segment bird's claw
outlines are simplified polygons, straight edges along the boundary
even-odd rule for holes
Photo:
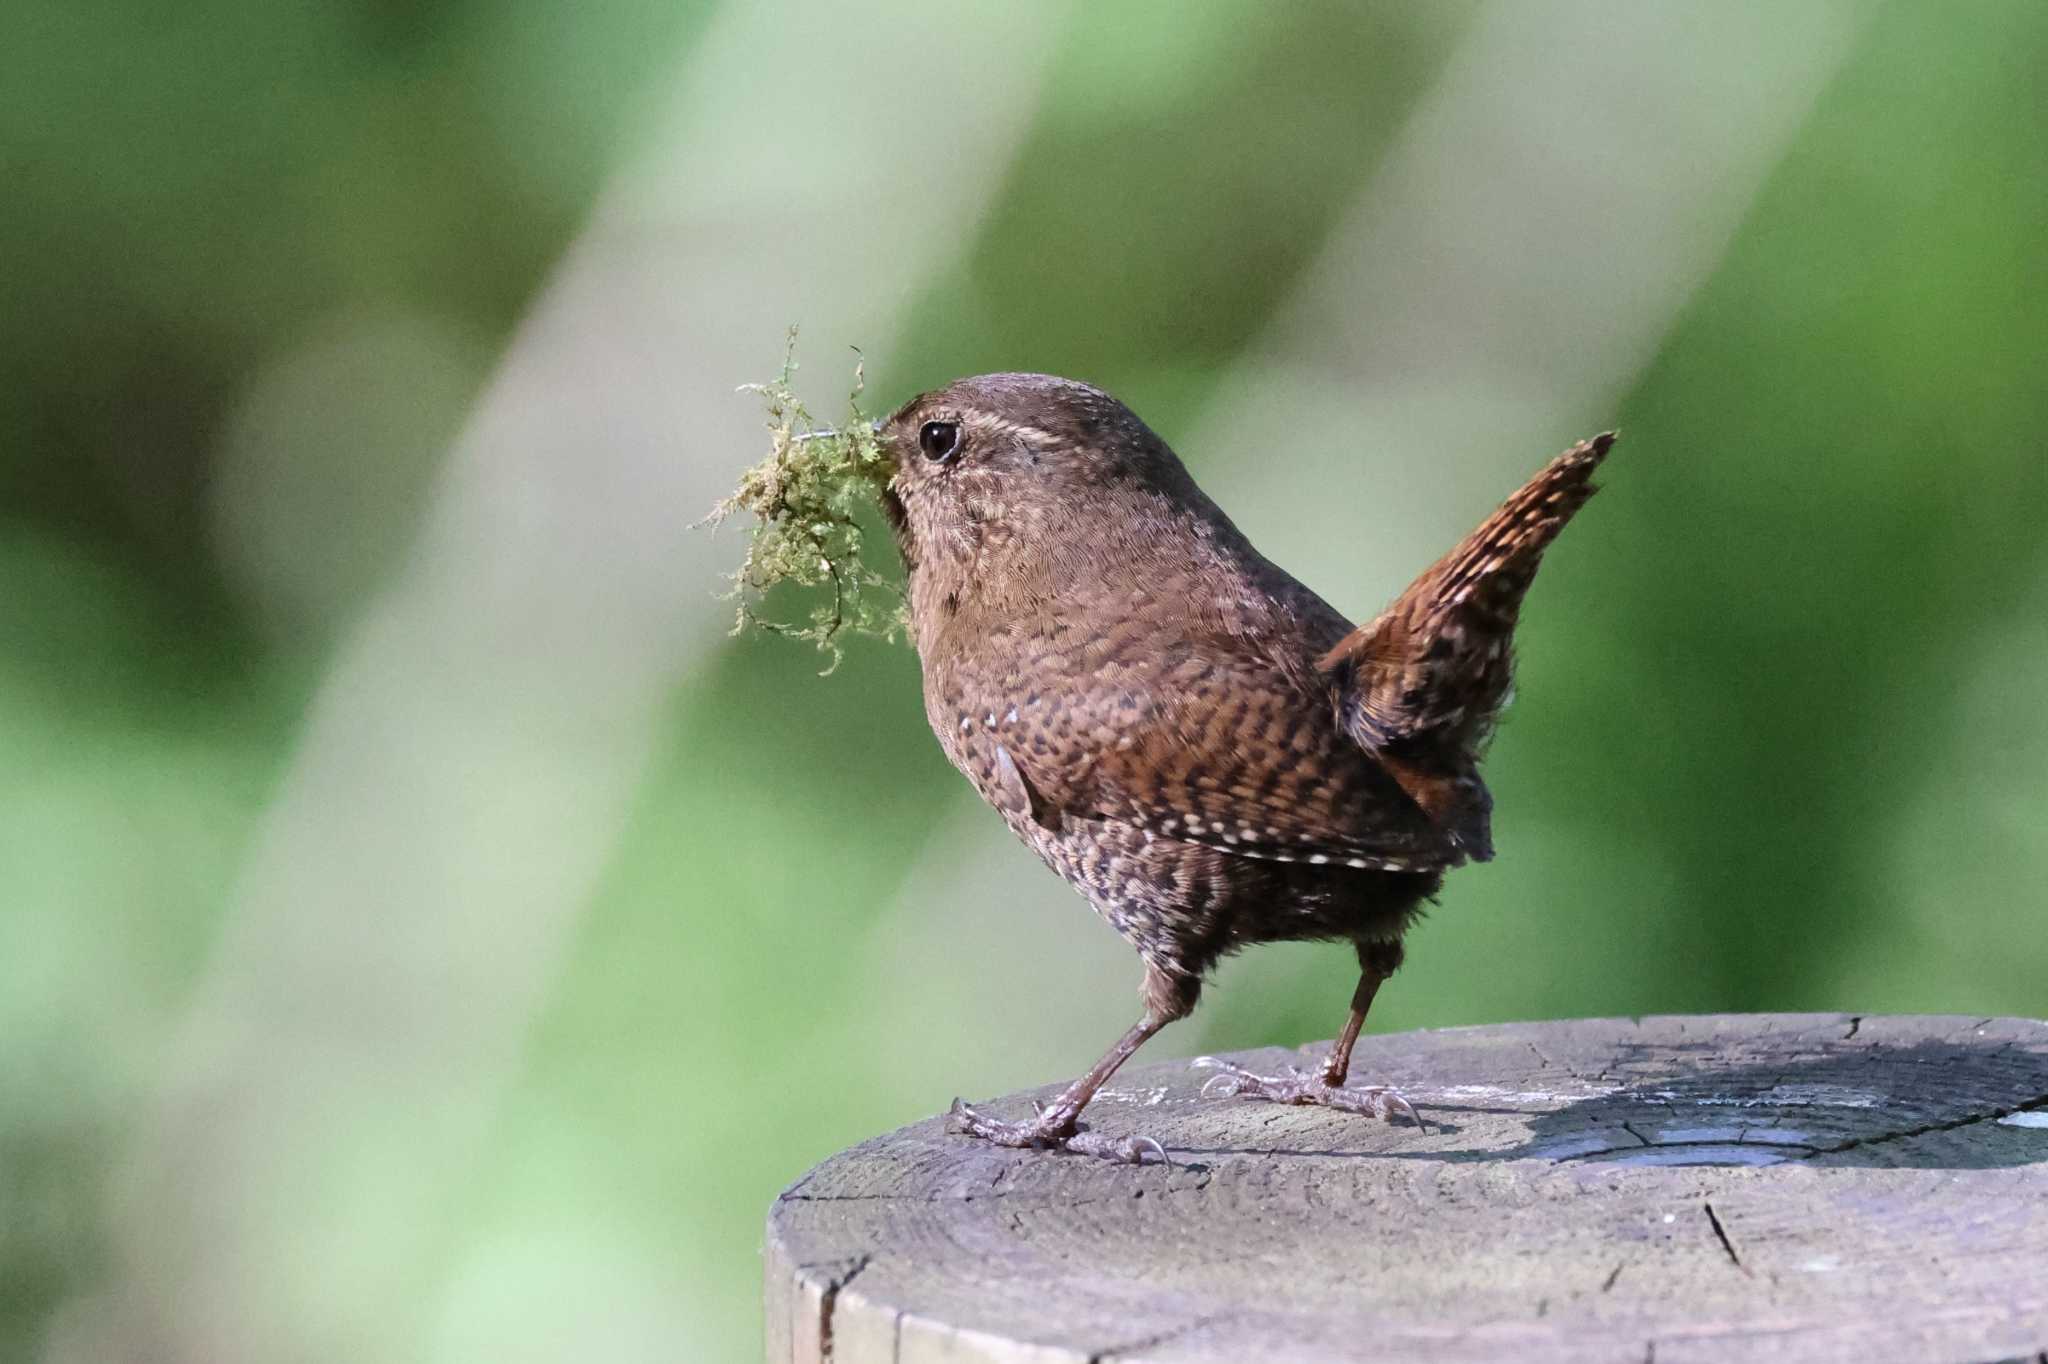
[[[1215,1070],[1222,1072],[1207,1078],[1199,1091],[1203,1097],[1214,1098],[1235,1097],[1240,1091],[1240,1077],[1250,1077],[1250,1073],[1232,1063],[1213,1056],[1203,1055],[1191,1059],[1190,1068]]]
[[[1287,1075],[1263,1076],[1222,1058],[1202,1056],[1191,1062],[1195,1067],[1219,1071],[1202,1085],[1201,1094],[1210,1098],[1237,1097],[1279,1103],[1322,1106],[1390,1121],[1398,1114],[1419,1128],[1425,1126],[1414,1106],[1395,1090],[1383,1086],[1349,1087],[1333,1085],[1322,1077],[1289,1065]]]
[[[1037,1117],[1033,1122],[1005,1122],[990,1118],[956,1098],[947,1115],[947,1130],[1014,1148],[1057,1150],[1141,1166],[1149,1155],[1161,1164],[1172,1164],[1164,1148],[1155,1139],[1145,1136],[1116,1138],[1080,1127],[1071,1114],[1062,1118],[1034,1100]]]
[[[1261,1088],[1284,1085],[1293,1086],[1308,1082],[1309,1076],[1297,1067],[1289,1065],[1287,1077],[1263,1077],[1225,1059],[1205,1055],[1194,1058],[1190,1063],[1193,1068],[1217,1070],[1222,1073],[1211,1076],[1203,1085],[1200,1092],[1205,1098],[1234,1097],[1242,1094],[1257,1097],[1271,1097],[1259,1092]]]
[[[1161,1164],[1170,1165],[1171,1161],[1163,1147],[1153,1138],[1146,1136],[1115,1138],[1081,1129],[1066,1137],[1060,1148],[1078,1154],[1088,1155],[1134,1165],[1143,1165],[1148,1154]]]

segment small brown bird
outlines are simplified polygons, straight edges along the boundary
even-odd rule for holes
[[[1113,396],[1083,384],[1040,374],[971,377],[913,399],[881,425],[896,462],[885,504],[906,566],[910,624],[922,666],[926,714],[947,755],[1010,827],[1140,952],[1144,1017],[1032,1122],[1000,1122],[955,1101],[954,1129],[1004,1145],[1052,1147],[1129,1161],[1164,1155],[1149,1138],[1110,1138],[1079,1126],[1081,1109],[1146,1038],[1192,1010],[1213,964],[1246,945],[1281,940],[1350,940],[1363,972],[1343,1028],[1320,1073],[1262,1076],[1230,1066],[1210,1086],[1251,1098],[1416,1118],[1408,1102],[1384,1087],[1346,1087],[1352,1048],[1378,987],[1403,961],[1402,935],[1452,866],[1491,858],[1490,799],[1477,758],[1510,691],[1512,628],[1543,551],[1595,489],[1589,479],[1615,438],[1604,434],[1562,453],[1375,619],[1360,628],[1259,553],[1193,481],[1173,451]]]

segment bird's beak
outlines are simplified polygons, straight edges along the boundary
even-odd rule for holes
[[[890,435],[888,428],[888,419],[877,419],[872,424],[872,429],[881,447],[893,461],[897,459],[896,443]]]

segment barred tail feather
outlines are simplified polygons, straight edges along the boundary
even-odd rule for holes
[[[1476,757],[1512,687],[1512,635],[1520,607],[1546,548],[1596,490],[1591,478],[1616,438],[1609,432],[1580,443],[1555,458],[1454,549],[1414,581],[1391,606],[1336,645],[1318,663],[1331,680],[1339,721],[1357,742],[1374,752],[1409,792],[1476,859],[1490,857],[1489,798],[1477,776]]]

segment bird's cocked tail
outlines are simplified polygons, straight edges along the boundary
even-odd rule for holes
[[[1477,756],[1512,688],[1512,631],[1544,550],[1596,489],[1590,478],[1617,437],[1606,433],[1580,443],[1555,458],[1447,555],[1416,579],[1389,608],[1338,643],[1318,663],[1331,680],[1338,722],[1353,739],[1374,753],[1465,854],[1477,861],[1491,858],[1490,798],[1477,773]]]

